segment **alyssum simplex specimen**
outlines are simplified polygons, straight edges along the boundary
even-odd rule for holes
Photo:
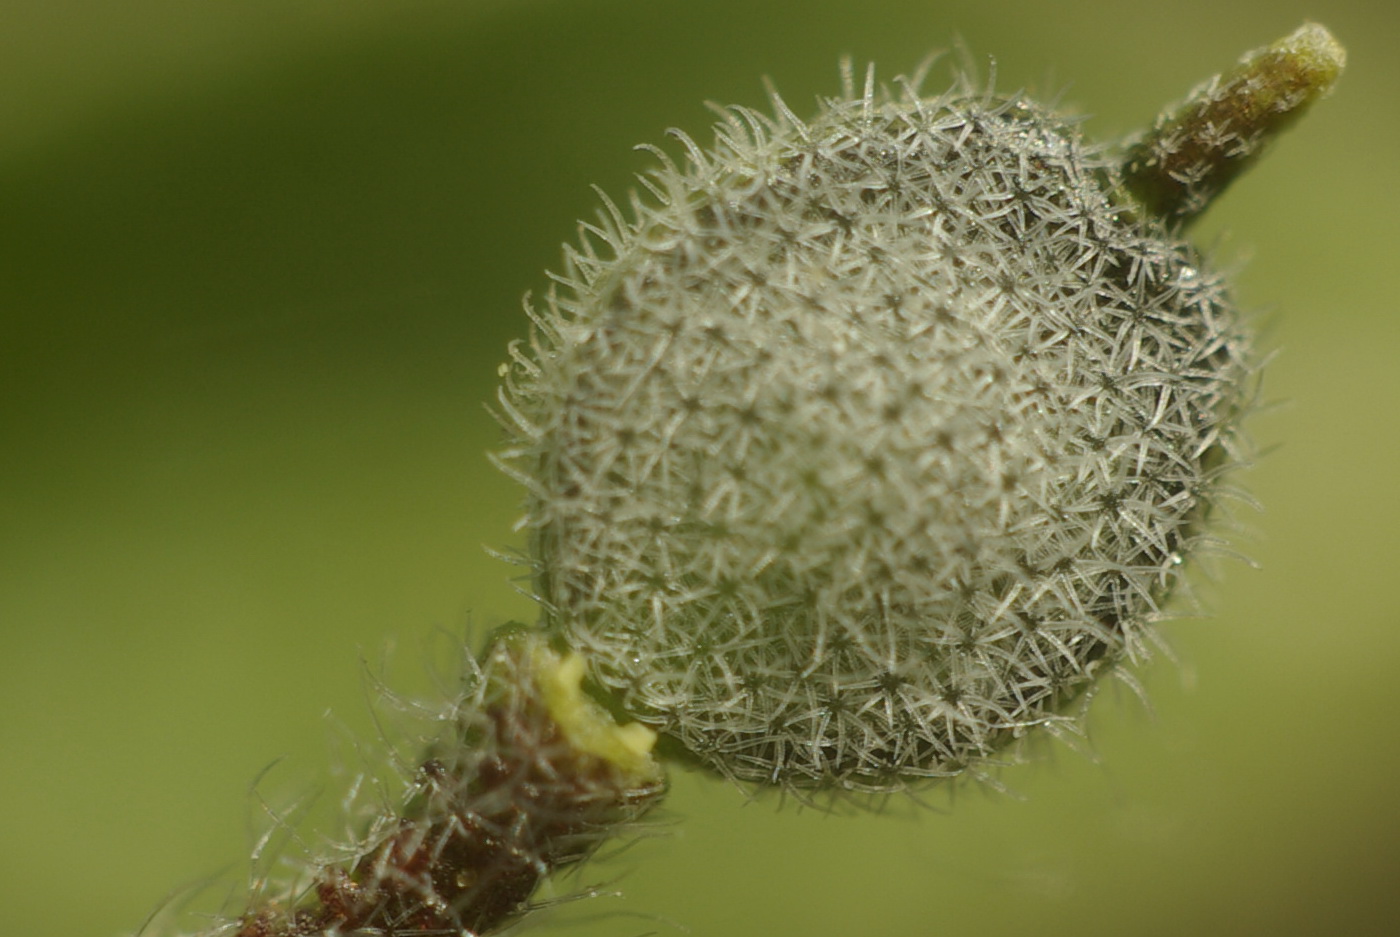
[[[683,136],[683,165],[663,153],[626,214],[608,201],[533,318],[533,341],[516,349],[499,405],[511,439],[500,463],[529,489],[526,520],[543,621],[539,631],[512,630],[488,646],[449,734],[426,759],[401,818],[383,818],[349,865],[324,867],[305,893],[262,903],[215,932],[242,936],[487,934],[516,919],[545,874],[585,856],[616,827],[634,822],[663,792],[663,777],[649,753],[653,732],[726,777],[795,790],[887,791],[969,770],[1030,729],[1066,721],[1099,677],[1139,655],[1185,560],[1202,545],[1223,476],[1246,455],[1237,427],[1257,369],[1247,332],[1222,280],[1180,233],[1272,138],[1335,83],[1344,53],[1324,28],[1310,24],[1201,87],[1136,140],[1108,149],[1083,144],[1072,122],[1019,95],[999,96],[960,80],[949,93],[924,97],[916,80],[846,89],[804,122],[774,95],[772,115],[729,108],[708,149]],[[619,728],[578,689],[585,665],[613,708],[646,725]]]
[[[593,672],[627,710],[726,775],[756,783],[883,790],[962,772],[1028,729],[1054,722],[1099,674],[1142,652],[1148,627],[1200,541],[1223,475],[1244,457],[1236,423],[1249,401],[1254,366],[1249,337],[1223,282],[1179,231],[1268,140],[1337,77],[1343,53],[1323,28],[1309,25],[1206,85],[1124,152],[1085,146],[1070,123],[1030,100],[958,86],[937,98],[921,95],[917,80],[847,92],[805,122],[774,98],[775,116],[730,108],[709,150],[683,138],[689,160],[677,167],[663,154],[627,218],[611,207],[587,234],[539,311],[532,347],[518,351],[503,403],[513,437],[508,463],[530,489],[527,519],[546,628],[587,657]]]

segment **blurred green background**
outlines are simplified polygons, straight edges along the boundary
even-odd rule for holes
[[[679,775],[665,832],[563,884],[562,891],[616,879],[626,896],[574,902],[551,912],[538,931],[578,934],[808,935],[1391,934],[1400,864],[1400,736],[1392,722],[1400,644],[1394,565],[1400,545],[1400,327],[1396,239],[1400,7],[1380,0],[1118,3],[745,0],[738,2],[483,0],[68,0],[0,0],[0,764],[0,932],[33,937],[130,933],[170,890],[220,874],[238,882],[259,811],[253,779],[284,754],[261,788],[271,796],[312,788],[329,762],[327,711],[354,733],[373,736],[360,660],[407,692],[425,692],[424,644],[533,613],[509,581],[519,572],[482,550],[514,548],[518,493],[485,461],[497,431],[485,409],[506,342],[524,333],[520,302],[594,203],[590,182],[620,194],[648,158],[629,149],[677,125],[702,138],[711,119],[702,100],[762,104],[768,74],[799,112],[836,87],[839,55],[877,61],[887,78],[958,38],[997,61],[998,86],[1050,89],[1091,114],[1087,134],[1105,138],[1137,127],[1199,80],[1311,17],[1328,24],[1352,53],[1341,87],[1216,207],[1197,238],[1224,245],[1243,303],[1262,311],[1277,358],[1253,432],[1267,455],[1242,479],[1266,507],[1236,544],[1263,568],[1224,562],[1219,583],[1197,576],[1213,616],[1164,628],[1181,661],[1145,668],[1155,717],[1125,692],[1104,692],[1090,722],[1096,761],[1052,744],[1000,777],[1013,796],[968,786],[873,816],[830,816],[759,800],[709,779]]]

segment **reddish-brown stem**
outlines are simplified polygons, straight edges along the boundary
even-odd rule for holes
[[[421,765],[414,796],[393,830],[371,846],[348,868],[329,866],[321,870],[304,905],[288,909],[270,906],[250,912],[241,921],[235,937],[312,937],[364,933],[384,937],[494,933],[526,911],[530,897],[546,874],[585,858],[606,838],[637,819],[664,794],[664,778],[646,753],[631,744],[598,745],[597,733],[621,732],[579,694],[573,667],[544,648],[538,636],[518,632],[496,641],[487,653],[477,705],[464,707],[455,742]],[[578,732],[580,721],[588,721],[587,732]]]

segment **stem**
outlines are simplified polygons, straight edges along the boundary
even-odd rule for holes
[[[649,753],[655,735],[636,724],[619,727],[580,690],[584,662],[576,655],[561,657],[548,649],[539,633],[521,630],[499,634],[484,654],[477,680],[458,718],[454,737],[419,768],[415,793],[400,817],[382,819],[378,829],[384,832],[349,867],[329,866],[319,872],[304,904],[286,909],[276,899],[240,918],[235,937],[326,937],[354,933],[381,935],[490,934],[510,924],[527,911],[529,898],[545,875],[589,856],[609,835],[633,823],[665,794],[665,776]]]

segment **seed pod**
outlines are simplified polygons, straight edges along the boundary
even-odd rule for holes
[[[502,462],[527,485],[532,558],[547,627],[587,658],[620,705],[729,777],[771,784],[886,790],[968,769],[1029,729],[1057,721],[1101,674],[1144,652],[1149,629],[1202,538],[1224,474],[1246,458],[1237,423],[1248,406],[1256,365],[1247,331],[1221,277],[1178,233],[1236,170],[1227,151],[1247,137],[1255,148],[1282,122],[1249,121],[1268,81],[1305,56],[1334,66],[1286,104],[1292,115],[1321,93],[1340,70],[1340,50],[1322,28],[1309,26],[1196,96],[1124,154],[1081,142],[1075,123],[1020,95],[999,96],[964,81],[931,98],[916,79],[846,88],[805,122],[775,95],[772,115],[730,107],[707,148],[679,135],[687,156],[679,165],[661,150],[627,216],[611,203],[565,258],[565,271],[534,316],[531,345],[517,351],[500,402],[512,440]],[[1188,195],[1129,198],[1186,172]]]

